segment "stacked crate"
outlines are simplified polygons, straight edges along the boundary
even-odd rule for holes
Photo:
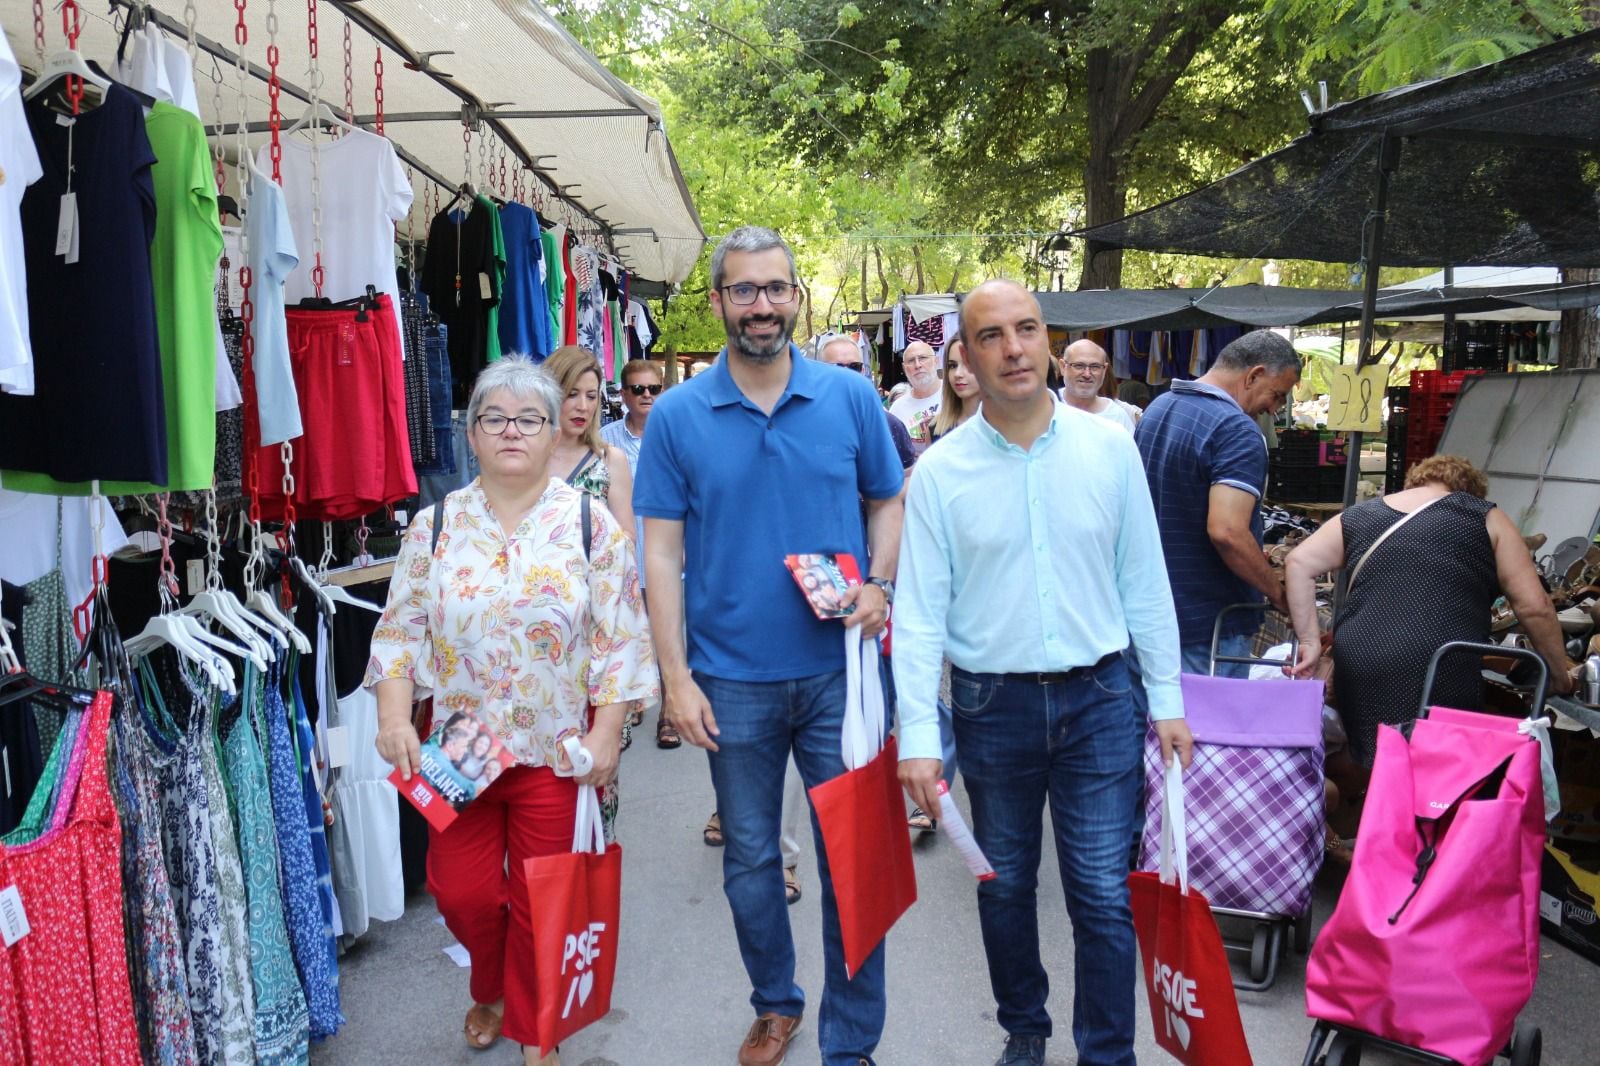
[[[1407,467],[1434,454],[1454,405],[1467,378],[1483,374],[1484,370],[1465,370],[1452,372],[1412,371],[1405,431],[1405,460]]]
[[[1270,455],[1268,490],[1269,499],[1279,502],[1335,502],[1342,499],[1347,458],[1345,434],[1327,431],[1305,430],[1280,430],[1278,447]]]

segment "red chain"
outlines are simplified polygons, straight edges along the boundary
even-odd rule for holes
[[[376,50],[376,56],[374,65],[375,83],[375,118],[376,132],[380,135],[384,135],[384,100],[383,77],[384,70],[381,44]]]
[[[499,187],[502,198],[506,198],[508,189],[506,151],[502,144],[499,160]]]
[[[33,18],[34,40],[36,51],[42,61],[45,51],[45,21],[43,0],[33,0]]]
[[[81,29],[79,8],[76,0],[63,0],[61,12],[63,28],[67,38],[69,49],[76,50]],[[72,113],[75,117],[80,114],[84,91],[82,78],[70,74],[67,79],[67,94],[72,106]]]
[[[317,0],[307,0],[308,16],[308,35],[309,57],[314,60],[319,57],[318,38],[318,24],[317,20],[318,6]]]
[[[248,30],[245,20],[245,14],[248,0],[234,0],[234,5],[237,15],[237,20],[234,29],[234,36],[236,44],[243,48],[248,42]]]
[[[281,84],[278,71],[280,56],[280,52],[275,39],[269,38],[267,57],[269,72],[268,84],[270,141],[269,146],[269,157],[271,161],[271,176],[275,183],[282,184],[281,168],[282,150],[280,136],[282,115],[280,102]],[[269,8],[269,31],[274,28],[270,23],[271,13]]]

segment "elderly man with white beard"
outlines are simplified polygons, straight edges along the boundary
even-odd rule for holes
[[[922,341],[914,341],[907,346],[902,355],[902,364],[912,391],[891,405],[890,413],[900,419],[909,430],[915,451],[919,454],[927,448],[932,441],[931,429],[940,407],[942,396],[935,352],[932,347]]]

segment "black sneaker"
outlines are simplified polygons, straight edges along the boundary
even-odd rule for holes
[[[1038,1035],[1014,1034],[1007,1037],[1005,1049],[994,1066],[1044,1066],[1045,1058],[1046,1037]]]

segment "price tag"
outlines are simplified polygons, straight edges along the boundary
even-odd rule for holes
[[[14,884],[0,890],[0,938],[8,949],[31,931],[19,891]]]
[[[337,726],[326,729],[325,737],[327,762],[330,769],[336,769],[349,765],[351,758],[351,747],[348,726]]]
[[[1383,401],[1389,369],[1379,363],[1358,370],[1355,366],[1338,366],[1331,369],[1331,401],[1327,425],[1328,429],[1372,433],[1382,432]]]
[[[58,217],[58,226],[55,243],[55,254],[68,257],[67,262],[77,262],[77,226],[78,216],[75,192],[67,192],[60,197],[60,209]]]
[[[489,274],[485,272],[480,272],[479,275],[480,298],[486,301],[494,298],[493,285]]]
[[[187,595],[194,596],[205,590],[205,559],[193,559],[186,562]]]

